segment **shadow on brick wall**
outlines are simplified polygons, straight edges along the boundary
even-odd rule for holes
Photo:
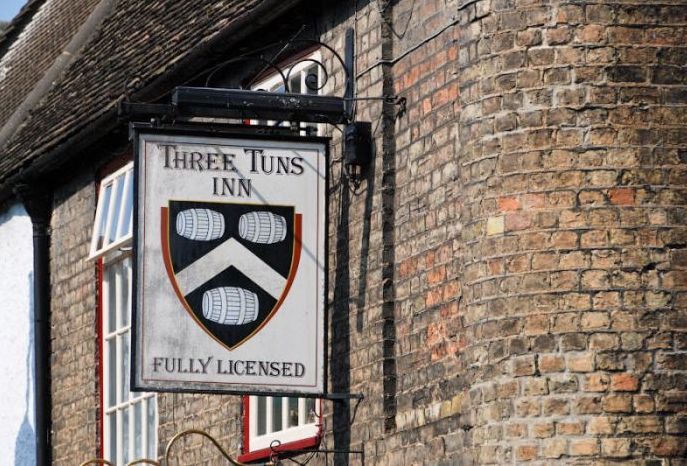
[[[342,182],[340,186],[340,208],[337,229],[336,252],[336,267],[334,285],[333,305],[331,312],[331,333],[330,374],[334,374],[331,388],[333,393],[349,393],[351,388],[350,379],[350,322],[349,318],[350,288],[349,262],[350,258],[349,207],[350,193],[347,185]],[[350,450],[351,434],[351,417],[348,403],[336,401],[333,406],[333,424],[334,450]],[[348,454],[335,454],[334,465],[349,465]]]

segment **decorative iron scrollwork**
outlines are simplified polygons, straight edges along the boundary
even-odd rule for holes
[[[275,43],[264,46],[247,53],[236,56],[215,65],[202,74],[207,74],[205,81],[205,87],[212,87],[212,82],[222,70],[233,64],[252,61],[261,63],[265,65],[264,70],[272,70],[280,76],[286,93],[291,92],[289,81],[294,68],[305,62],[313,63],[319,68],[322,74],[321,81],[315,74],[306,76],[306,87],[312,91],[318,91],[326,86],[332,73],[321,60],[310,57],[305,57],[290,63],[286,66],[280,65],[286,51],[294,50],[294,45],[299,44],[306,46],[317,46],[327,50],[339,64],[344,75],[345,81],[344,92],[352,77],[345,61],[337,51],[329,45],[317,40],[309,39],[291,39],[271,58],[266,58],[265,53],[279,46],[282,43]]]
[[[169,441],[165,449],[164,460],[161,462],[148,459],[140,459],[127,463],[127,466],[133,466],[139,464],[149,464],[155,466],[168,466],[172,464],[170,460],[173,446],[184,437],[192,435],[199,435],[209,440],[219,451],[225,459],[235,466],[252,466],[233,459],[214,437],[204,431],[196,429],[188,429],[173,436]],[[80,466],[98,465],[114,466],[114,464],[104,459],[94,458],[83,462]],[[270,461],[262,464],[264,466],[278,466],[275,462]],[[251,465],[255,466],[255,462]]]
[[[95,465],[97,464],[109,466],[116,466],[108,460],[94,458],[80,464],[80,466]],[[139,459],[132,462],[127,463],[127,466],[133,466],[139,464],[148,464],[156,466],[160,466],[160,462],[148,459]]]

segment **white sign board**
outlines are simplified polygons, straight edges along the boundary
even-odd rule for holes
[[[322,138],[269,138],[163,129],[135,128],[137,199],[135,223],[136,273],[134,343],[132,358],[132,387],[139,390],[249,393],[323,394],[325,376],[325,335],[327,154],[328,142]]]

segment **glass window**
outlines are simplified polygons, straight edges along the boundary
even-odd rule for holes
[[[119,466],[144,457],[155,458],[157,437],[157,403],[155,394],[130,391],[129,383],[130,371],[130,314],[131,310],[132,262],[131,255],[119,253],[117,257],[104,259],[103,270],[103,370],[104,430],[104,458]]]
[[[321,58],[319,52],[317,52],[309,56],[301,59],[289,66],[283,69],[284,74],[289,84],[289,93],[295,93],[317,95],[321,92],[323,78],[321,67],[315,62],[319,62]],[[280,93],[285,92],[284,80],[280,74],[276,73],[252,86],[252,90],[261,90]],[[306,134],[306,130],[311,135],[316,135],[319,131],[319,126],[315,123],[301,123],[300,126],[303,129],[302,134]],[[290,122],[282,122],[270,120],[253,120],[253,124],[270,125],[289,126]]]
[[[157,455],[157,400],[155,394],[130,392],[130,353],[132,294],[132,252],[125,250],[131,245],[133,201],[133,163],[129,164],[104,179],[101,184],[91,245],[91,257],[102,260],[102,317],[103,429],[103,457],[118,466],[143,458],[154,459]]]
[[[308,439],[317,440],[320,434],[320,403],[313,399],[286,397],[272,397],[250,396],[248,401],[249,427],[247,442],[247,453],[271,448],[269,446],[286,445]]]
[[[90,252],[90,258],[96,258],[123,245],[131,240],[132,234],[133,190],[133,162],[129,164],[104,179],[101,184],[99,197]]]

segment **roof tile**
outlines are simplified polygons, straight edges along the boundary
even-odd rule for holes
[[[78,57],[33,110],[0,154],[0,185],[26,167],[40,155],[60,144],[116,106],[123,98],[141,90],[169,71],[201,44],[206,43],[254,8],[272,5],[275,0],[194,0],[192,9],[188,2],[176,0],[117,0],[115,9],[104,21]]]

